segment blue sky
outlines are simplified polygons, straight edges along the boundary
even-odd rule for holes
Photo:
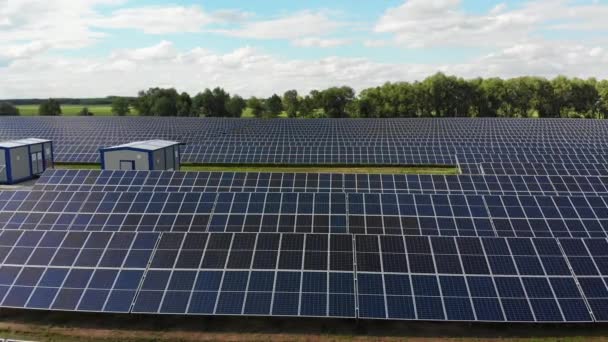
[[[415,81],[439,71],[466,77],[514,77],[524,75],[552,77],[562,74],[574,77],[606,77],[608,62],[607,38],[608,24],[608,1],[588,0],[519,0],[515,1],[465,0],[308,1],[232,0],[217,1],[103,0],[0,0],[0,80],[0,98],[20,97],[134,95],[138,90],[154,86],[166,86],[193,93],[218,85],[246,96],[266,96],[293,88],[303,92],[335,85],[349,85],[358,90],[390,81]]]

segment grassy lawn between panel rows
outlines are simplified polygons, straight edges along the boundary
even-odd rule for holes
[[[252,172],[287,173],[326,173],[349,174],[412,174],[435,175],[455,175],[460,173],[459,168],[454,166],[349,166],[331,165],[327,166],[319,165],[261,165],[223,164],[219,165],[197,164],[183,164],[180,171],[223,172]],[[100,169],[100,164],[86,164],[56,163],[54,168],[61,169]]]

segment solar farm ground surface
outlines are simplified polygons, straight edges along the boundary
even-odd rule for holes
[[[457,174],[461,171],[455,166],[432,167],[416,166],[335,166],[318,166],[262,165],[246,165],[248,164],[234,165],[228,164],[219,166],[217,165],[187,164],[181,166],[181,171],[216,172],[255,172],[278,173],[313,173],[354,174],[422,174],[426,175],[439,174],[452,175]],[[62,164],[60,163],[55,165],[55,169],[69,169],[80,170],[85,169],[99,170],[101,165],[95,164],[79,164],[71,163]]]
[[[0,307],[16,309],[38,324],[37,312],[73,319],[81,313],[94,317],[124,317],[188,326],[199,319],[212,335],[234,332],[210,328],[244,322],[252,324],[238,332],[260,334],[259,339],[292,339],[306,333],[338,339],[354,336],[431,338],[454,337],[502,338],[535,337],[541,340],[559,336],[572,340],[603,336],[608,316],[608,124],[595,120],[412,119],[362,120],[262,120],[127,118],[0,118],[0,137],[38,137],[54,139],[57,162],[79,164],[80,169],[48,170],[32,188],[0,191]],[[181,155],[184,162],[205,164],[178,172],[130,172],[97,170],[97,149],[127,139],[163,138],[187,142]],[[283,327],[293,336],[278,335]],[[159,329],[141,326],[156,335]],[[436,170],[436,174],[416,174]]]
[[[164,317],[121,315],[105,315],[81,313],[55,313],[2,310],[0,314],[0,337],[42,341],[89,341],[93,342],[124,341],[288,341],[411,341],[419,342],[450,341],[543,342],[560,341],[564,342],[607,341],[608,326],[597,326],[517,325],[488,324],[484,325],[466,325],[459,323],[412,322],[408,323],[383,321],[359,322],[340,320],[241,318],[220,317],[204,319],[197,317]]]

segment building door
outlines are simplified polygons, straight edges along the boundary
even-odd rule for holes
[[[127,161],[121,160],[120,163],[120,170],[135,170],[135,162],[133,161]]]
[[[32,173],[35,174],[39,174],[43,172],[44,170],[44,165],[43,156],[42,152],[33,152],[35,153],[31,153],[31,157]]]

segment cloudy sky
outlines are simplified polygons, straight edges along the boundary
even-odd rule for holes
[[[154,86],[173,87],[193,94],[207,87],[221,86],[232,92],[247,96],[266,96],[294,88],[302,92],[335,85],[351,85],[357,90],[389,81],[418,80],[438,71],[465,77],[511,77],[523,75],[553,76],[562,74],[570,76],[608,78],[608,0],[515,0],[502,2],[491,0],[311,0],[301,1],[255,0],[177,0],[170,2],[158,0],[0,0],[0,98],[61,97],[87,97],[113,95],[134,95],[139,90]]]

